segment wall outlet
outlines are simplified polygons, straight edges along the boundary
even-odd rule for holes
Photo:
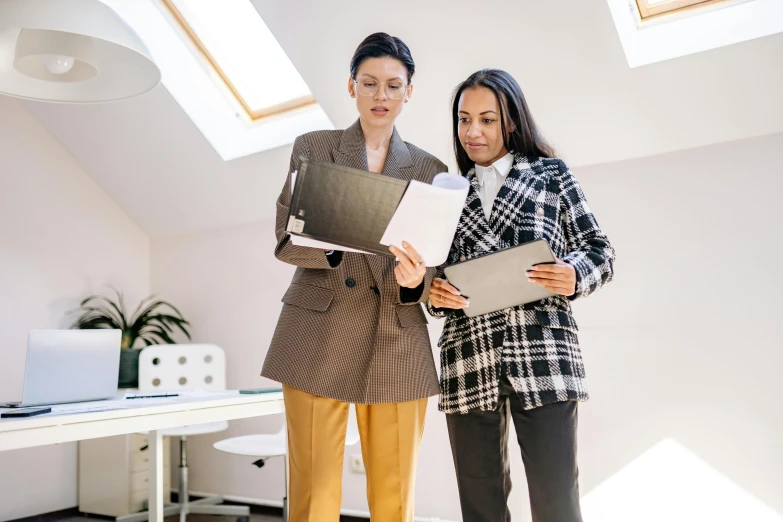
[[[364,465],[363,458],[361,454],[354,454],[350,456],[350,469],[352,473],[362,474],[366,474],[365,466]]]

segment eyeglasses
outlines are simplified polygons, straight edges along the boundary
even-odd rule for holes
[[[406,84],[398,80],[393,80],[389,82],[381,82],[371,79],[363,79],[359,81],[353,80],[357,87],[358,94],[364,96],[375,96],[377,93],[380,85],[384,85],[384,89],[386,96],[390,99],[400,99],[404,97],[406,88]]]

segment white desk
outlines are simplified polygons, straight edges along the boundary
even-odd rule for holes
[[[163,522],[163,494],[162,429],[212,422],[275,414],[284,412],[282,392],[252,395],[240,394],[236,391],[197,393],[169,398],[124,400],[120,409],[63,414],[57,410],[72,409],[77,405],[52,406],[52,413],[27,418],[13,419],[0,419],[0,451],[148,431],[150,459],[149,502],[149,522]],[[83,403],[83,407],[94,407],[104,402]],[[106,401],[107,408],[120,402]]]

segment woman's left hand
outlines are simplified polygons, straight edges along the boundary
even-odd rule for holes
[[[576,290],[576,273],[574,267],[556,258],[555,264],[544,264],[532,266],[532,269],[526,272],[530,282],[540,285],[557,294],[565,296],[572,296]]]
[[[410,288],[416,288],[423,282],[426,271],[426,268],[418,252],[404,240],[402,244],[404,251],[394,246],[389,247],[390,251],[397,257],[398,262],[394,271],[397,282],[401,287]]]

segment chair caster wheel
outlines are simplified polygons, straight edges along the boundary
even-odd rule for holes
[[[236,522],[250,522],[250,517],[248,516],[239,516],[241,517],[237,517]]]

